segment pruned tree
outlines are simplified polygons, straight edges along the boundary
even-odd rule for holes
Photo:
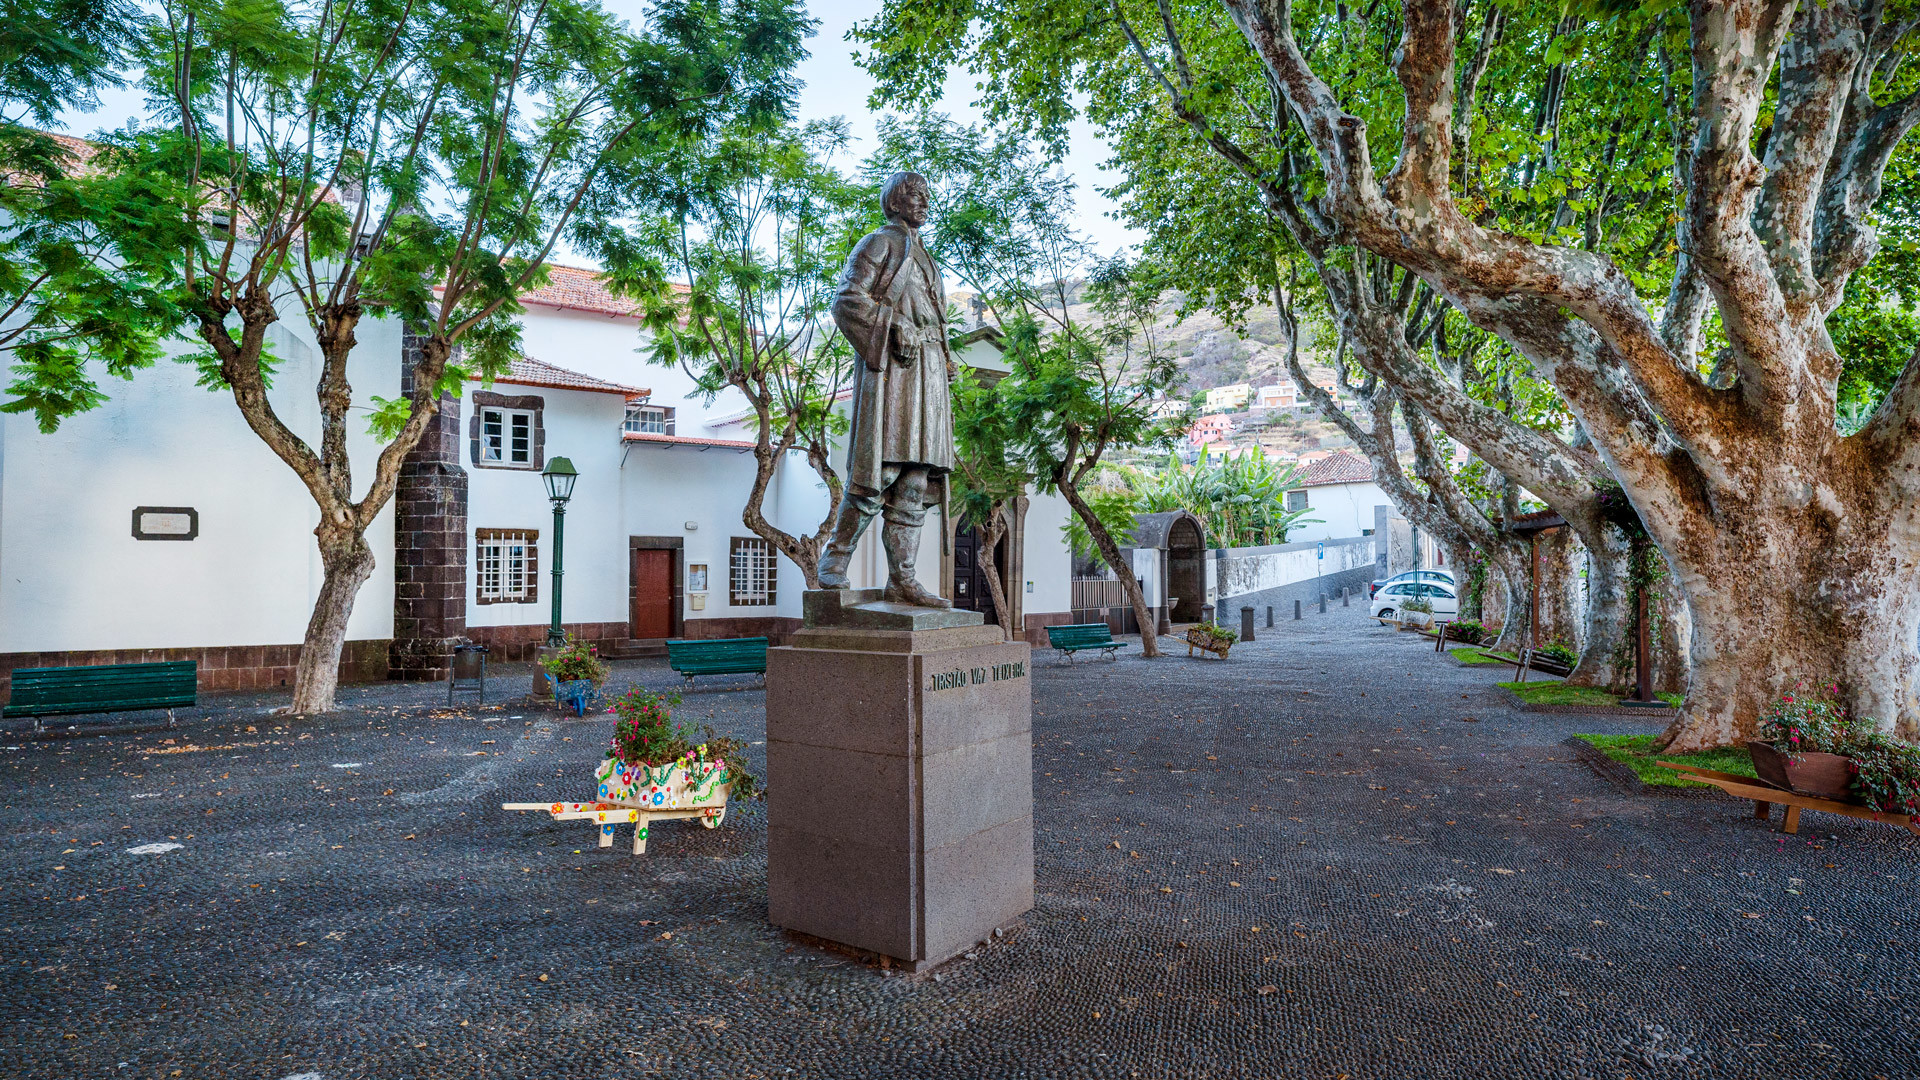
[[[230,394],[249,427],[299,478],[319,508],[318,542],[324,574],[296,669],[292,709],[303,714],[332,709],[347,620],[376,559],[365,533],[394,493],[403,460],[423,436],[443,397],[469,378],[490,379],[517,354],[516,297],[542,280],[546,261],[565,236],[587,234],[626,205],[603,175],[615,160],[638,160],[701,134],[734,112],[775,107],[787,92],[807,24],[784,0],[673,0],[654,9],[643,31],[631,31],[590,1],[566,0],[502,7],[436,0],[302,7],[275,2],[225,7],[165,2],[145,49],[150,111],[127,138],[132,169],[163,169],[188,194],[184,216],[203,240],[176,253],[184,309],[203,348],[193,355],[207,387]],[[347,445],[354,394],[347,375],[359,325],[370,312],[401,320],[419,337],[404,397],[372,400],[368,423],[382,446],[365,485],[357,484]],[[267,396],[276,363],[266,337],[288,302],[297,303],[319,346],[318,433],[296,431]]]
[[[847,419],[835,404],[853,379],[853,353],[830,315],[845,257],[877,215],[874,189],[843,176],[832,162],[849,140],[844,121],[799,125],[752,122],[738,124],[703,146],[681,148],[652,168],[658,179],[646,190],[640,224],[604,240],[601,250],[618,287],[648,299],[644,322],[653,338],[652,361],[684,370],[709,403],[724,390],[737,391],[753,411],[755,476],[742,508],[742,523],[797,565],[810,589],[819,588],[818,565],[830,536],[844,481],[832,462],[834,441],[847,432]],[[827,489],[829,512],[811,532],[795,534],[766,518],[765,496],[789,450],[799,449]]]

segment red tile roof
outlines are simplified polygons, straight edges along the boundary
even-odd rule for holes
[[[1295,483],[1295,489],[1321,485],[1371,482],[1374,478],[1372,466],[1365,458],[1347,451],[1340,451],[1307,467],[1299,476]]]
[[[642,306],[633,300],[615,295],[608,289],[600,272],[583,268],[548,264],[548,284],[521,294],[521,302],[566,310],[573,310],[619,317],[638,318],[642,312]],[[675,284],[670,287],[676,292],[686,292],[686,286]]]
[[[625,432],[622,440],[631,443],[635,442],[656,444],[663,447],[678,445],[692,446],[702,448],[721,448],[747,451],[755,448],[756,442],[749,440],[731,440],[641,432]]]
[[[621,394],[629,400],[644,399],[650,396],[651,390],[612,383],[547,363],[531,357],[522,357],[512,362],[508,373],[498,378],[495,382],[550,388]]]

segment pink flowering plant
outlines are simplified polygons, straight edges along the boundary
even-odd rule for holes
[[[724,762],[731,799],[755,798],[761,792],[760,781],[746,768],[746,744],[740,740],[716,734],[710,726],[675,723],[671,710],[682,702],[679,693],[657,694],[636,686],[615,701],[609,712],[616,716],[615,730],[606,757],[618,758],[623,764],[653,767],[680,762]]]
[[[1852,791],[1861,803],[1885,813],[1920,814],[1920,748],[1882,735],[1872,720],[1852,717],[1835,699],[1839,689],[1833,682],[1811,687],[1803,682],[1784,695],[1760,718],[1761,738],[1786,754],[1831,753],[1848,757]]]
[[[1874,730],[1875,725],[1849,716],[1847,710],[1834,699],[1839,687],[1831,682],[1811,687],[1804,680],[1785,693],[1760,717],[1759,730],[1761,739],[1785,754],[1826,753],[1847,754],[1852,746]]]
[[[597,687],[604,684],[610,673],[610,668],[597,654],[597,646],[580,643],[569,634],[564,648],[554,656],[539,661],[542,668],[558,682],[589,680]]]

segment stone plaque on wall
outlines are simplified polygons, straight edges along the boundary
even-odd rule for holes
[[[198,532],[198,511],[190,507],[149,507],[135,507],[132,514],[132,536],[137,540],[184,541],[196,539]]]

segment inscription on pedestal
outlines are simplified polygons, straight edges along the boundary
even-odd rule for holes
[[[960,688],[964,686],[1026,678],[1026,662],[1018,661],[968,669],[955,668],[949,671],[936,672],[929,677],[929,689],[935,691]]]

